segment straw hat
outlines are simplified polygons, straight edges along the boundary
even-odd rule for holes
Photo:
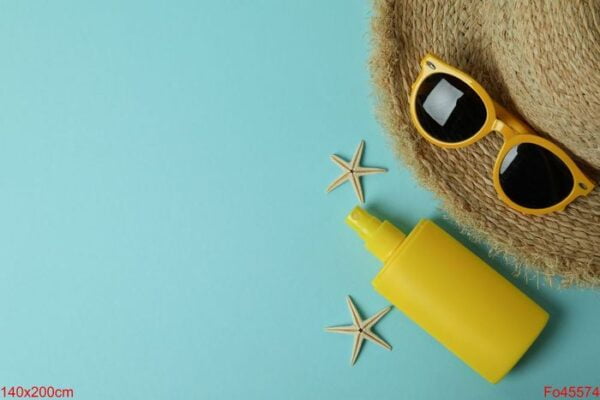
[[[580,197],[563,211],[543,216],[522,215],[508,207],[498,199],[492,181],[492,166],[502,143],[501,135],[490,134],[476,144],[457,150],[445,150],[432,146],[417,133],[410,122],[408,100],[409,88],[419,72],[419,61],[426,52],[432,52],[476,78],[496,101],[518,114],[541,134],[549,138],[572,154],[579,164],[594,181],[599,182],[600,175],[600,1],[589,0],[575,1],[471,0],[437,1],[407,0],[375,0],[375,14],[372,22],[374,45],[371,68],[378,97],[378,113],[400,156],[414,171],[421,182],[440,197],[449,213],[469,232],[526,265],[532,266],[547,276],[561,276],[564,284],[600,285],[600,190],[598,186],[588,197]]]

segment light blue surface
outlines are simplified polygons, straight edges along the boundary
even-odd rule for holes
[[[340,172],[327,158],[333,152],[349,158],[361,139],[367,140],[364,165],[388,167],[390,173],[365,178],[367,206],[409,229],[422,217],[431,217],[457,232],[442,216],[432,195],[417,185],[409,171],[395,158],[375,117],[368,71],[370,4],[361,0],[289,1],[195,1],[81,1],[3,2],[0,14],[0,222],[0,293],[0,385],[49,385],[74,388],[77,399],[462,399],[542,399],[544,385],[600,385],[600,297],[592,291],[542,289],[510,275],[512,267],[495,258],[492,263],[552,313],[551,324],[521,364],[497,386],[488,384],[395,309],[378,324],[377,331],[395,347],[392,353],[367,343],[355,367],[350,367],[351,338],[324,333],[324,326],[351,322],[343,298],[351,293],[366,317],[388,304],[369,285],[379,265],[342,221],[356,201],[348,183],[326,196],[324,189]],[[461,239],[488,259],[484,248]]]

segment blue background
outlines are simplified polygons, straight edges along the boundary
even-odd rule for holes
[[[352,294],[365,317],[388,305],[369,285],[379,265],[342,221],[357,201],[348,183],[326,196],[325,189],[340,171],[327,157],[333,152],[349,158],[361,139],[368,141],[363,164],[390,168],[388,174],[364,178],[367,206],[407,230],[423,217],[433,218],[489,261],[486,247],[470,242],[439,209],[440,203],[416,183],[409,171],[394,156],[373,112],[373,99],[368,70],[370,3],[360,0],[310,1],[222,0],[218,1],[6,1],[0,11],[0,244],[0,320],[0,385],[48,385],[73,388],[78,399],[128,398],[267,399],[542,399],[544,385],[600,385],[600,299],[597,292],[548,288],[512,275],[513,267],[498,257],[490,262],[553,314],[549,327],[515,370],[496,386],[487,383],[395,309],[376,326],[379,333],[395,347],[391,353],[367,342],[356,365],[350,368],[351,337],[324,333],[324,326],[350,323],[344,296]]]

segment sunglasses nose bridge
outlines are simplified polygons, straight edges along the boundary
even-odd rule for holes
[[[492,130],[501,133],[504,138],[505,142],[506,141],[514,136],[518,134],[514,129],[501,120],[500,119],[496,119],[492,126]]]
[[[496,118],[502,121],[506,125],[507,125],[517,134],[535,134],[532,128],[520,118],[514,114],[510,112],[499,104],[494,101],[494,105],[496,112]]]

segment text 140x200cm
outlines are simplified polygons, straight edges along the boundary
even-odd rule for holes
[[[74,398],[74,390],[71,388],[56,388],[52,386],[33,386],[29,387],[17,386],[4,386],[0,388],[0,395],[4,398]]]

